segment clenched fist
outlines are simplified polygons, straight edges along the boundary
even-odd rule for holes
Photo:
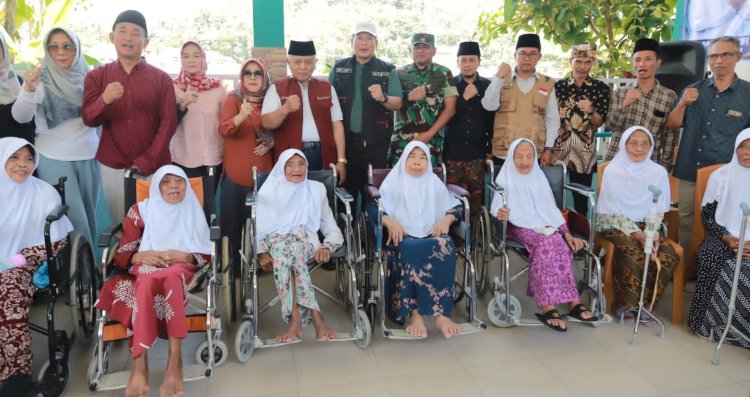
[[[36,67],[28,70],[24,72],[24,89],[28,92],[35,92],[38,85],[40,81],[41,65]]]
[[[478,95],[478,90],[476,86],[472,83],[468,83],[464,91],[463,96],[464,100],[469,100],[475,96]]]
[[[505,62],[502,62],[499,66],[496,75],[499,79],[503,79],[511,73],[511,68],[509,64]]]
[[[298,97],[295,93],[286,99],[286,101],[283,106],[285,107],[288,113],[296,112],[300,107],[301,105],[299,95]]]
[[[425,98],[426,96],[426,90],[424,86],[418,86],[408,94],[408,101],[412,102],[416,102]]]
[[[102,94],[102,98],[105,104],[110,104],[114,102],[122,97],[124,93],[124,87],[121,83],[117,82],[113,82],[108,84]]]
[[[383,93],[382,88],[380,84],[372,84],[368,89],[373,100],[380,103],[384,102],[385,97]]]

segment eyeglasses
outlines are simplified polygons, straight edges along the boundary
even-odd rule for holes
[[[294,163],[290,162],[285,164],[285,168],[288,169],[305,169],[307,166],[308,165],[304,162]]]
[[[262,78],[263,76],[263,72],[259,70],[253,71],[249,70],[245,70],[242,74],[243,77],[251,77]]]
[[[63,51],[67,53],[73,52],[76,50],[76,46],[72,44],[65,44],[61,46],[57,44],[51,44],[47,45],[47,52],[53,53],[56,52],[62,48]]]
[[[535,52],[528,53],[526,52],[518,52],[517,55],[519,59],[528,59],[532,60],[538,58],[540,54],[541,53]]]
[[[647,149],[651,147],[651,143],[647,142],[629,142],[625,144],[630,147],[635,149],[639,148],[643,149]]]
[[[723,60],[726,60],[738,54],[738,52],[724,52],[722,53],[718,53],[710,54],[708,57],[710,61],[715,61],[720,58]]]

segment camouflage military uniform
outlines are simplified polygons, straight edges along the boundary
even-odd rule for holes
[[[397,69],[404,97],[403,105],[398,113],[388,157],[390,164],[395,165],[402,153],[405,146],[413,139],[415,134],[427,131],[434,123],[444,107],[444,98],[458,95],[454,79],[450,70],[443,66],[433,63],[423,69],[419,69],[414,63]],[[433,166],[441,161],[441,155],[443,143],[443,130],[433,136],[429,143]],[[424,86],[426,93],[426,97],[416,102],[409,102],[405,97],[418,86]]]

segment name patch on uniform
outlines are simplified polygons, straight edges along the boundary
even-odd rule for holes
[[[325,100],[330,100],[332,98],[329,94],[328,96],[324,96],[316,97],[316,100],[320,101]]]
[[[731,109],[729,111],[728,109],[727,115],[731,117],[742,117],[742,112]]]
[[[385,77],[389,76],[390,72],[384,71],[386,72],[380,71],[373,71],[372,74],[373,77]]]
[[[337,67],[335,71],[335,73],[352,73],[352,68],[338,67]]]
[[[549,90],[543,87],[540,87],[538,91],[541,95],[548,96],[549,94]]]

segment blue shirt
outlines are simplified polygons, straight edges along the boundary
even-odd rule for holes
[[[706,79],[690,85],[685,88],[697,88],[699,93],[698,100],[689,106],[685,111],[683,122],[683,130],[673,175],[681,180],[696,181],[697,169],[716,164],[730,162],[733,155],[735,141],[738,134],[744,129],[750,127],[750,83],[735,76],[734,80],[728,88],[722,92],[717,91],[713,78]]]

